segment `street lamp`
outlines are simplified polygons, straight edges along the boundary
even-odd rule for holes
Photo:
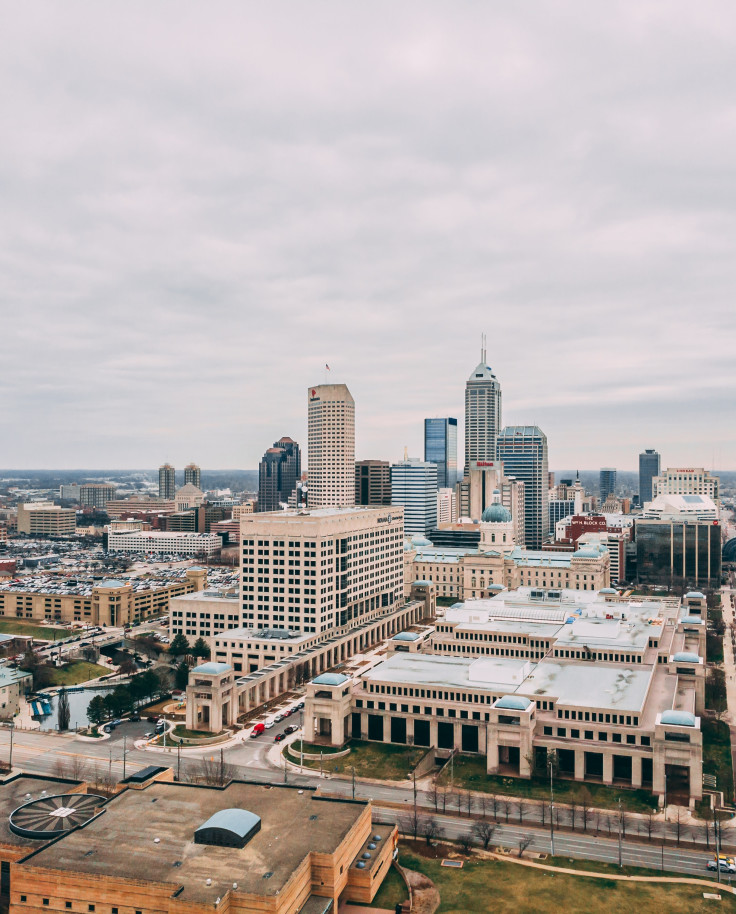
[[[619,830],[619,867],[622,868],[622,832],[623,816],[621,804],[621,799],[619,796],[618,800],[619,812]]]

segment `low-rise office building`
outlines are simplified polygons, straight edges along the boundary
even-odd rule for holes
[[[512,520],[508,510],[497,501],[485,510],[480,525],[480,541],[476,548],[436,547],[425,537],[415,536],[405,544],[405,581],[430,580],[436,585],[438,598],[472,599],[486,595],[495,585],[513,589],[524,586],[541,588],[595,591],[610,586],[610,557],[605,546],[591,545],[573,552],[536,551],[519,548],[516,544]]]
[[[242,914],[324,914],[347,902],[370,904],[388,872],[397,842],[397,827],[374,824],[370,802],[322,799],[313,790],[233,782],[222,788],[177,784],[163,778],[127,788],[109,800],[92,796],[71,795],[60,785],[59,796],[23,801],[10,813],[10,833],[21,832],[23,856],[9,863],[9,910],[14,914],[30,911],[98,911],[117,913],[198,914],[217,910]],[[58,829],[61,815],[84,827]]]
[[[33,536],[54,537],[66,537],[74,535],[76,531],[76,512],[69,508],[62,508],[51,503],[39,502],[33,502],[25,504],[19,504],[17,511],[17,533]]]
[[[543,769],[548,748],[557,750],[560,774],[577,780],[646,788],[675,802],[694,802],[702,796],[702,736],[699,723],[704,701],[704,596],[690,593],[681,607],[678,600],[639,604],[622,600],[613,592],[585,602],[576,592],[554,601],[538,591],[538,605],[526,605],[500,594],[497,609],[487,609],[495,600],[469,602],[446,625],[440,620],[432,648],[443,653],[394,653],[352,683],[346,675],[329,684],[320,676],[306,687],[305,730],[309,738],[340,746],[349,738],[415,745],[485,756],[488,773],[525,777]]]
[[[114,499],[107,502],[105,509],[109,517],[124,517],[136,514],[166,514],[176,512],[176,504],[173,498],[169,499],[140,496],[136,496],[125,499]]]
[[[102,581],[98,584],[82,585],[61,589],[50,584],[47,588],[24,589],[24,585],[0,585],[0,618],[18,619],[68,623],[77,622],[107,626],[123,626],[168,613],[170,600],[174,597],[203,590],[206,585],[206,570],[198,567],[187,568],[179,580],[160,582],[146,578]]]
[[[133,553],[203,556],[211,556],[220,551],[222,541],[217,535],[209,533],[141,531],[116,533],[108,530],[108,550]]]

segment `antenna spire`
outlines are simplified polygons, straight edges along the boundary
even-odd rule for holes
[[[481,361],[485,364],[487,360],[486,347],[486,334],[482,332],[481,343]]]

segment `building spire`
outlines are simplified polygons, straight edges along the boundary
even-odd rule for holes
[[[484,365],[487,361],[486,346],[486,335],[484,332],[481,336],[481,361]]]

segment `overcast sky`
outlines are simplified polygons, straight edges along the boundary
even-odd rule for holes
[[[552,468],[635,467],[640,449],[656,446],[666,464],[736,468],[736,179],[736,5],[726,2],[381,3],[64,3],[4,3],[0,25],[0,467],[135,467],[194,461],[208,468],[255,468],[265,448],[285,433],[306,444],[307,387],[325,379],[347,382],[356,400],[358,458],[422,456],[424,416],[462,416],[464,383],[479,359],[480,332],[488,334],[488,359],[502,385],[504,424],[538,423],[547,434]]]

